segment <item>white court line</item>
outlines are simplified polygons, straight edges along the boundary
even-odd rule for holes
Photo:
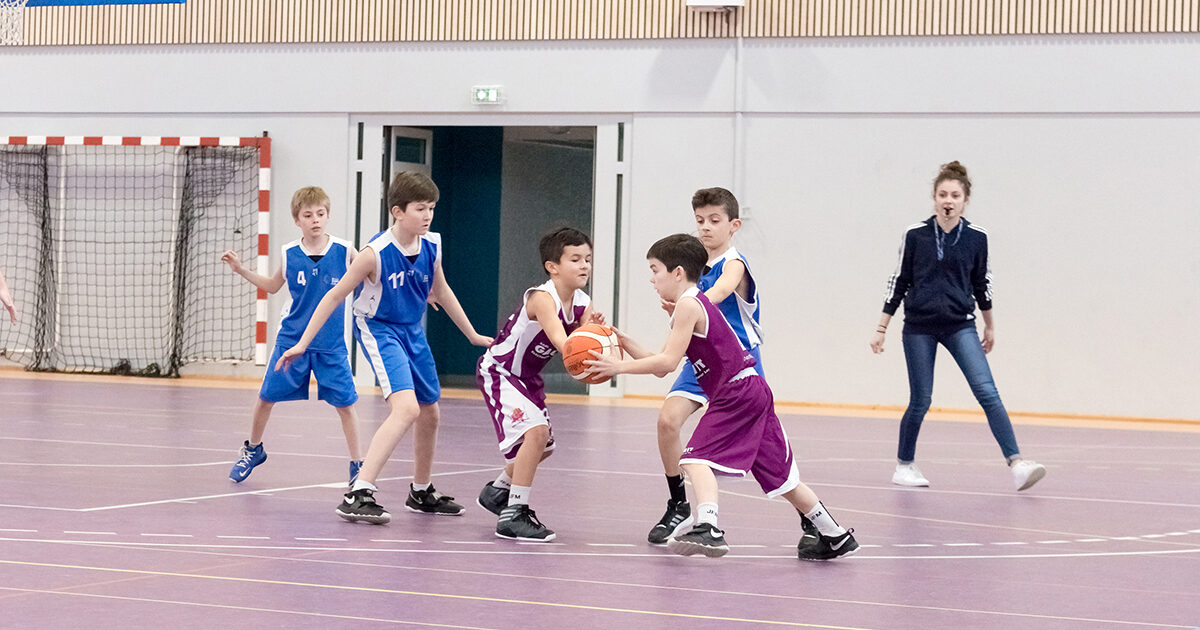
[[[95,512],[163,504],[197,501],[251,495],[269,495],[273,493],[317,488],[344,487],[344,482],[312,484],[296,486],[198,496],[177,498],[118,505],[102,506],[86,508],[66,508],[26,505],[10,505],[0,504],[1,507],[79,512]],[[488,467],[469,470],[435,473],[432,477],[441,477],[495,471],[498,467]],[[383,478],[376,481],[393,481],[409,477],[397,477]]]
[[[900,548],[915,547],[933,547],[936,545],[925,543],[910,543],[906,544],[894,544],[891,546]]]
[[[52,467],[97,468],[185,468],[221,465],[229,465],[227,460],[184,464],[89,464],[73,463],[37,462],[28,463],[22,462],[0,462],[0,466],[4,465],[19,466],[35,466],[39,468]]]
[[[945,543],[944,546],[951,547],[957,547],[978,546],[982,546],[982,543]]]
[[[295,537],[294,539],[298,541],[305,541],[328,542],[348,542],[348,539],[342,538],[327,538],[305,537]]]
[[[1002,546],[1007,546],[1024,545],[1028,544],[1026,542],[1014,541],[1007,542],[994,542],[990,543],[991,545]]]
[[[370,542],[387,543],[399,543],[403,544],[418,543],[422,542],[419,540],[411,540],[389,539],[370,539]]]
[[[629,543],[586,543],[586,546],[593,547],[612,547],[629,548],[637,546]]]
[[[62,533],[66,534],[89,535],[117,535],[116,532],[87,531],[86,531],[66,530]]]
[[[445,544],[478,545],[491,545],[495,544],[494,541],[463,541],[447,540],[442,542]]]
[[[28,533],[36,533],[38,530],[28,529],[18,529],[0,528],[0,532]]]
[[[0,542],[41,543],[86,546],[103,546],[141,548],[162,548],[188,550],[210,549],[217,550],[296,551],[323,551],[347,553],[361,552],[371,554],[383,553],[420,555],[437,554],[455,555],[528,556],[529,551],[504,549],[507,545],[488,550],[410,549],[379,547],[326,547],[283,545],[248,545],[197,543],[138,542],[0,537]],[[857,554],[837,562],[855,562],[873,560],[934,560],[995,559],[1071,558],[1174,555],[1200,553],[1200,547],[1184,549],[1157,549],[1138,551],[1110,552],[1104,551],[1094,552],[955,555],[912,555],[878,556],[867,554]],[[661,558],[666,554],[659,552],[637,552],[631,553],[609,552],[556,551],[545,554],[563,557]],[[725,558],[752,560],[794,559],[794,553],[782,555],[747,555],[730,553]],[[533,543],[549,547],[557,543]]]
[[[217,535],[216,538],[221,539],[234,539],[257,540],[270,540],[270,537],[266,536],[248,536],[226,535]]]
[[[1046,540],[1044,541],[1035,541],[1039,544],[1067,544],[1071,542],[1067,540]]]
[[[162,537],[185,538],[194,538],[194,536],[190,534],[182,534],[160,533],[141,533],[140,536],[153,537]]]
[[[1078,539],[1074,542],[1084,543],[1099,542],[1104,542],[1109,539],[1103,538],[1084,538],[1082,539]]]
[[[1200,504],[1194,503],[1176,503],[1115,499],[1032,494],[1024,494],[993,492],[938,490],[927,488],[914,489],[910,488],[902,488],[891,485],[881,486],[814,482],[806,481],[806,485],[811,486],[897,492],[918,492],[924,494],[941,494],[1006,498],[1020,500],[1047,500],[1104,503],[1166,507],[1200,508]]]

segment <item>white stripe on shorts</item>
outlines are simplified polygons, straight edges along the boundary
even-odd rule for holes
[[[381,388],[383,397],[386,401],[392,392],[390,381],[379,349],[378,343],[371,331],[365,317],[355,316],[355,324],[359,329],[362,347],[372,366]]]

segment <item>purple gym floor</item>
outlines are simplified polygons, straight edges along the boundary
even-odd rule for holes
[[[654,438],[655,406],[551,403],[558,449],[539,471],[532,504],[559,539],[552,544],[516,543],[494,537],[495,518],[474,504],[474,496],[502,464],[483,402],[470,394],[444,399],[434,483],[469,507],[462,517],[429,517],[402,508],[411,464],[411,437],[402,442],[384,473],[378,498],[394,515],[386,527],[346,523],[333,514],[346,478],[347,457],[338,419],[329,407],[316,401],[277,405],[265,437],[269,460],[240,485],[226,477],[247,430],[255,389],[105,378],[41,378],[0,373],[0,628],[128,628],[131,624],[191,628],[429,627],[434,628],[734,628],[764,626],[820,628],[1185,628],[1200,627],[1200,426],[1062,423],[1018,424],[1021,450],[1048,466],[1048,477],[1028,492],[1017,494],[984,421],[926,421],[919,447],[920,462],[933,487],[907,490],[891,485],[896,419],[783,414],[802,475],[844,526],[853,527],[863,547],[857,555],[825,564],[797,561],[798,517],[782,500],[766,500],[751,479],[722,481],[721,523],[732,549],[724,559],[682,558],[645,542],[645,534],[664,508],[665,494]],[[377,396],[364,395],[360,408],[364,446],[385,412]]]

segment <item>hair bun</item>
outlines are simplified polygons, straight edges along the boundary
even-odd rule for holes
[[[963,177],[967,177],[967,168],[956,160],[945,164],[941,165],[940,169],[942,174],[951,174]]]

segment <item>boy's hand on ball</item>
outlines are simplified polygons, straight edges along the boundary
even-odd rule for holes
[[[618,367],[621,362],[608,355],[593,350],[589,352],[594,358],[583,362],[588,366],[586,373],[603,377],[611,377],[618,374]]]

